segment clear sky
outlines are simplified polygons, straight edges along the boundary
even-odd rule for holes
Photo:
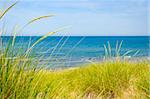
[[[65,26],[72,26],[59,33],[55,35],[65,35],[86,36],[116,36],[114,35],[122,36],[126,35],[127,36],[131,35],[135,36],[144,35],[148,35],[149,20],[148,19],[148,12],[150,8],[148,8],[149,0],[20,0],[20,1],[7,15],[4,19],[4,24],[6,24],[7,28],[11,31],[14,25],[18,24],[23,26],[27,22],[33,18],[43,15],[55,14],[55,17],[44,19],[38,22],[27,27],[20,35],[43,35],[50,31],[52,31],[58,28]],[[6,0],[0,0],[0,6],[2,6]],[[10,1],[9,4],[11,3]]]

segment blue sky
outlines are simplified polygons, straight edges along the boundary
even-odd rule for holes
[[[20,0],[20,1],[7,15],[4,19],[3,23],[7,26],[9,32],[14,28],[12,27],[16,25],[23,26],[27,22],[33,18],[43,15],[55,14],[55,17],[54,17],[47,19],[42,20],[25,28],[23,32],[18,35],[43,35],[50,31],[52,31],[58,28],[66,26],[70,26],[70,27],[59,33],[58,33],[54,35],[58,35],[85,36],[116,36],[114,35],[123,36],[127,35],[126,36],[130,35],[135,36],[144,35],[148,35],[149,30],[148,29],[149,26],[148,13],[150,9],[148,9],[149,0]],[[5,0],[0,0],[0,6],[2,6],[3,5]],[[11,0],[9,0],[13,2],[7,2],[10,4],[15,1]]]

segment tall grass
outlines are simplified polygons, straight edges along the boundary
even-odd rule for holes
[[[1,39],[0,59],[0,98],[3,99],[13,98],[14,99],[18,98],[19,99],[32,98],[37,97],[35,96],[39,93],[35,90],[38,86],[38,80],[37,83],[32,84],[33,80],[36,79],[40,78],[40,75],[39,77],[35,76],[40,71],[39,67],[37,70],[37,68],[39,61],[40,60],[35,61],[31,60],[30,57],[30,53],[33,48],[41,41],[45,39],[47,37],[57,32],[58,30],[51,32],[47,33],[46,35],[42,37],[34,43],[25,51],[21,49],[17,50],[15,48],[15,42],[17,33],[19,33],[27,26],[41,19],[46,18],[53,16],[54,15],[51,15],[47,16],[41,16],[30,21],[22,28],[17,30],[15,28],[14,36],[10,37],[8,44],[7,43],[4,47],[3,41],[3,37],[1,37],[2,41]],[[0,16],[0,20],[2,19],[9,10],[15,6],[18,2],[15,2],[15,3],[11,5],[7,8],[1,11]],[[4,32],[3,30],[2,32]]]
[[[138,63],[128,62],[114,62],[106,61],[108,62],[98,63],[94,65],[90,65],[90,64],[85,66],[73,69],[62,70],[58,71],[52,71],[46,70],[40,71],[44,73],[42,78],[38,81],[43,84],[39,86],[39,90],[41,91],[40,96],[40,97],[49,98],[55,98],[53,99],[60,98],[70,99],[79,98],[84,99],[91,98],[89,99],[110,98],[133,99],[146,99],[150,98],[150,77],[149,72],[150,70],[149,63],[145,62]],[[46,90],[43,89],[47,86]]]
[[[7,46],[4,46],[2,38],[0,53],[0,98],[3,99],[77,99],[88,99],[86,98],[92,99],[107,98],[140,99],[146,99],[150,98],[150,69],[149,62],[145,61],[141,62],[115,61],[106,61],[99,63],[91,64],[84,66],[76,68],[64,70],[60,70],[54,71],[38,68],[39,60],[35,61],[30,59],[30,55],[32,50],[39,42],[43,40],[47,37],[63,29],[59,29],[48,33],[44,36],[39,39],[34,43],[27,49],[25,51],[21,49],[17,50],[15,48],[15,41],[17,33],[22,31],[26,26],[31,24],[41,19],[51,17],[51,16],[41,16],[30,21],[22,28],[15,32],[13,37],[8,42]],[[104,45],[105,53],[106,57],[110,58],[114,55],[112,52],[111,46],[108,42],[108,46]],[[117,41],[116,48],[116,52],[115,57],[121,57],[120,53],[122,42],[119,44]],[[18,3],[14,3],[3,11],[0,16],[1,20],[7,12],[14,6]],[[125,56],[130,52],[126,52],[123,56]]]
[[[122,40],[119,44],[118,40],[116,43],[116,47],[114,51],[112,49],[110,42],[107,42],[107,44],[104,44],[104,50],[105,54],[104,59],[108,60],[113,58],[117,58],[115,59],[118,60],[123,59],[123,60],[127,57],[125,56],[130,56],[134,57],[139,54],[140,50],[129,50],[123,53],[121,53],[121,51],[123,42]]]

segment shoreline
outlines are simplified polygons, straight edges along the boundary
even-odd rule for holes
[[[127,59],[128,58],[124,59],[116,59],[118,58],[108,59],[106,61],[106,59],[98,61],[88,61],[88,63],[84,63],[79,65],[73,66],[75,65],[69,66],[56,66],[47,68],[46,70],[55,71],[59,70],[57,71],[64,70],[72,70],[80,68],[85,67],[89,65],[94,65],[101,64],[109,62],[113,62],[111,63],[115,62],[113,63],[118,62],[124,62],[136,64],[139,63],[146,62],[150,61],[150,57],[145,57],[141,58],[133,58],[135,59],[131,58]]]

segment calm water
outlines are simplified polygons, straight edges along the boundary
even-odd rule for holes
[[[32,57],[36,58],[43,57],[42,59],[43,61],[41,62],[47,61],[45,62],[49,61],[49,64],[57,66],[68,66],[79,65],[85,63],[87,63],[87,60],[99,60],[103,59],[104,55],[105,55],[104,50],[104,44],[107,44],[108,40],[110,42],[112,49],[112,53],[116,52],[115,51],[116,45],[117,40],[119,42],[123,41],[123,44],[121,50],[121,54],[125,53],[125,51],[132,50],[135,52],[129,54],[128,56],[133,56],[133,55],[136,51],[140,50],[140,52],[134,57],[148,57],[150,51],[149,50],[149,36],[136,36],[130,37],[126,36],[122,37],[118,36],[108,37],[104,36],[100,36],[98,37],[49,37],[44,40],[34,47],[32,54]],[[31,37],[25,36],[27,37],[17,37],[16,40],[15,48],[17,49],[21,48],[24,50],[25,50],[32,45],[35,41],[39,39],[41,37]],[[2,37],[3,39],[3,44],[8,43],[8,40],[11,38],[9,37]]]

